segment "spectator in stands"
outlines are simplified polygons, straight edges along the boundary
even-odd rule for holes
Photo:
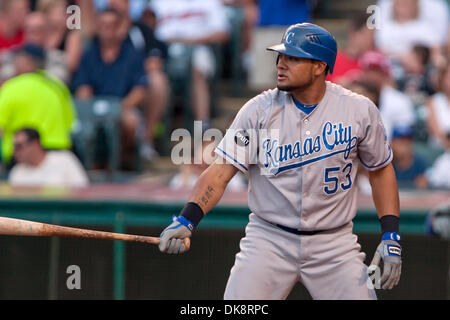
[[[415,123],[415,118],[414,107],[409,97],[397,90],[394,86],[394,82],[391,76],[390,65],[389,60],[381,53],[374,51],[369,51],[361,57],[360,62],[363,71],[362,75],[362,79],[374,84],[380,92],[379,107],[382,119],[385,126],[387,137],[391,138],[393,128],[399,126],[413,126]]]
[[[119,32],[132,43],[135,49],[143,52],[145,57],[145,67],[150,85],[143,104],[147,106],[145,110],[146,125],[144,130],[143,137],[144,142],[141,147],[141,156],[147,160],[152,160],[157,154],[154,148],[153,143],[155,128],[162,116],[164,111],[167,106],[169,93],[169,82],[164,70],[164,64],[167,57],[167,46],[163,42],[156,39],[153,30],[145,24],[138,22],[133,22],[130,17],[129,6],[134,1],[122,0],[109,0],[109,7],[119,12],[123,17]]]
[[[40,12],[32,12],[26,17],[25,24],[25,43],[37,45],[44,48],[46,44],[47,34],[48,29],[47,24],[47,20],[44,14]],[[69,80],[69,73],[63,53],[61,51],[53,49],[45,49],[45,61],[44,68],[49,74],[58,78],[67,84]],[[0,55],[1,66],[0,69],[0,83],[1,83],[17,75],[13,62],[14,52],[10,51],[7,51]]]
[[[419,44],[432,48],[433,56],[439,55],[440,51],[440,47],[444,45],[448,30],[449,23],[448,10],[448,6],[446,2],[441,0],[382,0],[378,3],[381,10],[381,26],[376,31],[375,37],[376,41],[376,46],[387,54],[399,57],[410,52],[414,45]]]
[[[402,73],[397,75],[397,85],[398,89],[409,96],[413,101],[415,105],[421,105],[425,102],[425,98],[434,93],[433,86],[431,82],[431,71],[429,67],[430,61],[430,49],[421,45],[415,45],[412,49],[412,51],[405,55],[400,62],[400,72]]]
[[[378,87],[374,83],[357,78],[351,82],[345,87],[355,93],[360,94],[368,98],[378,107],[380,93]],[[358,189],[362,194],[371,195],[372,191],[369,179],[369,174],[367,170],[364,166],[359,166],[356,179],[357,183]]]
[[[47,30],[45,42],[45,47],[48,49],[54,49],[64,54],[66,64],[71,74],[78,68],[82,53],[82,41],[81,32],[78,30],[70,30],[67,26],[67,8],[70,3],[66,0],[39,0],[37,4],[37,9],[45,15]]]
[[[145,9],[142,13],[141,17],[140,22],[146,25],[152,29],[152,30],[156,30],[157,23],[157,19],[155,13],[151,7],[150,4],[148,7],[147,5]]]
[[[252,34],[251,55],[251,65],[248,79],[250,88],[257,90],[263,90],[270,89],[276,86],[276,68],[273,68],[276,58],[273,54],[268,53],[265,49],[274,43],[278,43],[285,31],[287,26],[298,23],[306,22],[310,22],[313,8],[315,2],[308,0],[299,0],[295,1],[289,0],[281,0],[277,1],[269,0],[258,0],[259,18]]]
[[[37,130],[29,128],[24,128],[15,132],[14,137],[14,157],[17,163],[12,169],[9,175],[9,181],[12,186],[43,186],[66,187],[83,187],[88,185],[89,181],[86,173],[81,164],[74,154],[68,150],[48,151],[43,148],[40,142],[40,137]]]
[[[29,12],[29,0],[2,0],[0,3],[0,50],[9,49],[15,46],[20,46],[24,41],[24,24],[25,18]]]
[[[43,48],[29,44],[16,51],[14,59],[15,69],[19,75],[5,82],[0,90],[0,129],[2,133],[2,158],[4,162],[9,163],[13,152],[13,135],[16,130],[25,127],[34,127],[39,132],[43,147],[49,149],[67,149],[71,147],[70,134],[75,114],[70,92],[66,86],[59,80],[51,76],[42,70],[45,53]]]
[[[132,21],[138,21],[141,19],[144,12],[148,6],[148,0],[124,0],[126,1],[122,1],[125,6],[126,3],[127,9],[128,7],[127,12],[129,12],[129,17],[130,17]],[[97,11],[102,11],[106,9],[110,6],[111,2],[110,0],[94,0],[93,2]]]
[[[399,187],[412,188],[417,188],[421,189],[427,187],[427,181],[424,174],[427,167],[425,160],[418,154],[414,152],[413,128],[407,126],[405,127],[394,127],[391,145],[394,155],[393,164],[399,186]]]
[[[206,130],[210,125],[210,107],[211,102],[209,81],[214,75],[216,71],[216,59],[210,45],[224,43],[228,38],[228,22],[226,18],[225,9],[220,0],[155,0],[150,3],[152,9],[155,13],[157,18],[156,36],[161,40],[169,44],[185,44],[193,47],[192,66],[192,93],[195,120],[201,120]]]
[[[256,0],[221,0],[227,6],[228,12],[228,16],[235,15],[236,13],[236,9],[240,9],[242,12],[242,23],[240,32],[242,39],[240,44],[241,46],[241,59],[242,67],[247,74],[251,66],[251,56],[250,52],[252,39],[252,35],[254,27],[257,23],[259,14],[259,9]]]
[[[379,89],[374,83],[361,79],[355,79],[346,86],[346,88],[354,92],[362,95],[368,98],[377,106],[378,106],[380,93]]]
[[[76,97],[80,99],[89,99],[101,95],[118,97],[122,98],[122,153],[124,157],[132,152],[140,119],[138,108],[144,100],[148,84],[144,66],[144,56],[142,52],[135,49],[132,44],[117,31],[121,24],[122,16],[116,10],[108,9],[98,14],[98,36],[84,53],[78,70],[74,76],[73,85]]]
[[[445,153],[439,156],[435,161],[431,167],[427,170],[425,174],[427,179],[430,186],[434,188],[439,188],[450,189],[450,131],[447,131],[445,135]]]
[[[441,70],[439,82],[439,91],[428,99],[427,104],[428,113],[427,124],[431,140],[431,144],[439,146],[443,149],[446,145],[446,132],[450,132],[450,65],[448,65],[443,69]]]
[[[346,47],[338,50],[335,67],[332,74],[327,75],[327,80],[346,86],[353,80],[359,77],[361,73],[361,69],[359,64],[359,60],[363,54],[369,50],[373,50],[374,46],[374,30],[367,27],[367,22],[370,16],[366,13],[361,13],[352,20],[347,35]]]
[[[77,0],[76,3],[79,6],[81,14],[81,23],[82,27],[80,30],[82,34],[83,38],[90,38],[96,35],[97,21],[97,14],[94,1],[90,0]]]

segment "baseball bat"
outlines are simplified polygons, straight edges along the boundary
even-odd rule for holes
[[[53,236],[75,238],[88,238],[110,240],[117,240],[139,242],[154,244],[159,244],[160,240],[158,237],[154,237],[108,232],[85,229],[61,226],[19,219],[0,217],[0,235],[40,236]],[[190,244],[187,237],[185,240],[186,245]]]

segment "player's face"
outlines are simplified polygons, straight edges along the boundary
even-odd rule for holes
[[[277,78],[277,89],[284,91],[291,91],[301,89],[305,89],[312,85],[316,78],[322,74],[326,67],[325,63],[308,59],[294,57],[283,54],[280,54],[278,59],[277,68],[278,75]]]

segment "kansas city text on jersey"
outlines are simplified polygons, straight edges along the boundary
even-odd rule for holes
[[[352,135],[352,126],[345,126],[341,123],[336,123],[327,122],[323,125],[321,134],[314,137],[304,139],[304,141],[296,141],[293,145],[292,143],[280,145],[278,139],[274,139],[268,138],[264,140],[262,144],[263,154],[265,158],[263,163],[264,167],[269,168],[272,174],[277,174],[286,170],[302,166],[309,163],[318,161],[343,152],[344,159],[347,159],[352,149],[356,147],[357,141],[357,137]],[[308,160],[285,166],[282,166],[283,163],[293,159],[301,159],[302,157],[320,152],[324,148],[330,151],[315,158],[308,158]],[[338,146],[344,146],[341,148]]]

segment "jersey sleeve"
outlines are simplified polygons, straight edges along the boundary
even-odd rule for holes
[[[369,102],[368,114],[363,120],[363,131],[365,134],[358,143],[358,154],[361,162],[367,170],[372,171],[385,167],[393,160],[393,153],[389,143],[384,125],[377,107],[373,103]]]
[[[224,137],[215,149],[215,153],[222,158],[228,163],[230,163],[236,167],[241,171],[245,173],[249,171],[249,166],[256,163],[257,158],[258,140],[258,121],[257,103],[255,99],[252,99],[243,106],[236,116],[230,127],[227,129]]]

